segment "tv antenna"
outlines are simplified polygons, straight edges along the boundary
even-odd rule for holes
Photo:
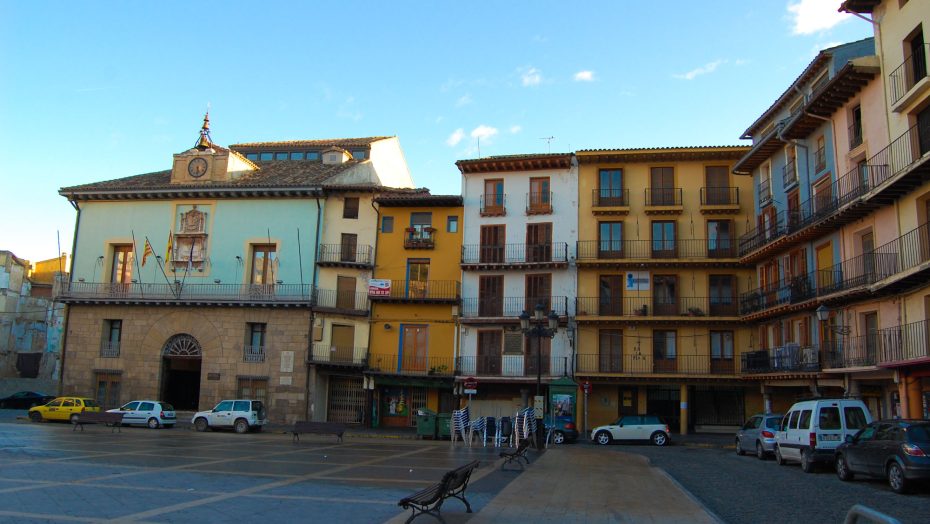
[[[547,143],[547,153],[551,153],[551,141],[555,139],[555,137],[553,136],[549,136],[547,137],[541,137],[540,140],[545,140]]]

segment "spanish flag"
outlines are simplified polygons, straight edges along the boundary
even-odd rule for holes
[[[166,252],[165,261],[164,263],[167,268],[172,258],[173,240],[173,234],[169,229],[169,235],[167,247]]]
[[[147,237],[144,244],[144,250],[142,258],[141,266],[144,267],[146,263],[147,257],[151,255],[154,255],[154,251]]]

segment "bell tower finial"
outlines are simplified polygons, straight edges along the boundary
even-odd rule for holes
[[[204,150],[212,147],[212,138],[210,137],[209,124],[209,108],[205,114],[202,127],[200,131],[200,136],[197,143],[195,147],[200,150]]]

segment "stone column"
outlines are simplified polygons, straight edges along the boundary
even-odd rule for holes
[[[763,397],[764,409],[764,413],[772,413],[772,395],[770,390],[765,385],[761,385],[761,392]]]
[[[921,377],[906,376],[905,380],[908,403],[907,418],[916,419],[923,419],[922,406]]]

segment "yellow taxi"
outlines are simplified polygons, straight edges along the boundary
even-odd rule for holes
[[[78,414],[84,412],[100,412],[101,409],[97,402],[93,399],[81,397],[58,397],[44,405],[38,406],[29,409],[28,416],[34,422],[40,422],[44,420],[68,420],[74,422]]]

